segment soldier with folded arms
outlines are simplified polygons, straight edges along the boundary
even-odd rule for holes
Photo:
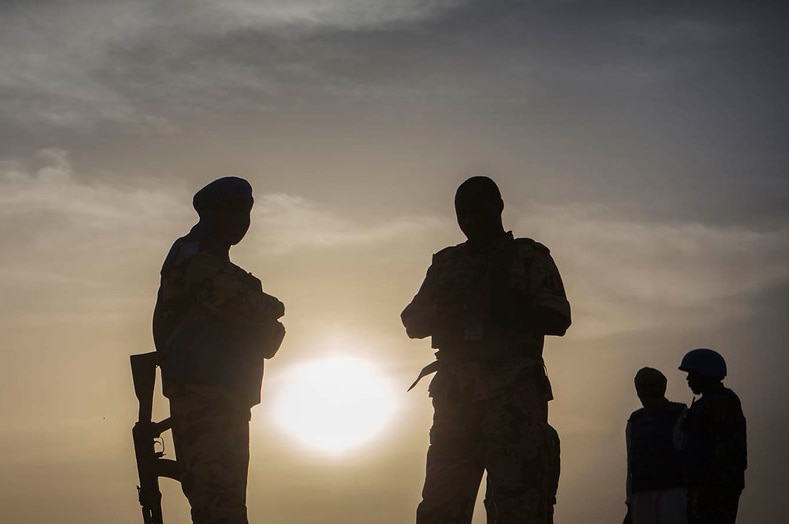
[[[432,337],[432,346],[437,349],[437,361],[425,368],[419,378],[436,371],[429,387],[434,413],[422,500],[417,509],[416,524],[470,524],[482,473],[487,472],[488,485],[485,503],[489,522],[500,524],[546,524],[552,522],[559,472],[559,437],[548,423],[548,402],[552,396],[542,356],[545,335],[563,335],[571,323],[570,309],[559,272],[546,246],[527,238],[516,238],[502,227],[503,201],[497,186],[490,178],[478,176],[464,181],[456,191],[455,206],[458,224],[468,241],[436,252],[421,288],[400,316],[410,338]]]
[[[244,237],[250,225],[250,213],[253,205],[252,188],[245,179],[226,177],[212,182],[196,193],[192,202],[200,219],[187,235],[175,241],[161,269],[161,283],[153,320],[154,338],[162,372],[164,393],[170,400],[174,442],[183,490],[189,501],[193,524],[247,524],[246,489],[249,458],[249,424],[251,407],[259,403],[264,359],[273,357],[282,342],[285,331],[278,319],[284,315],[284,304],[264,291],[260,280],[230,261],[229,249]]]

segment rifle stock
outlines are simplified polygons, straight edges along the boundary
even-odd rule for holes
[[[138,495],[142,510],[144,524],[162,524],[161,495],[158,478],[163,477],[180,480],[179,466],[176,461],[162,458],[165,452],[156,450],[156,440],[165,431],[172,427],[172,419],[168,418],[158,422],[152,421],[153,396],[156,377],[156,368],[158,355],[154,352],[130,356],[135,394],[139,402],[138,420],[134,425],[132,432],[139,479]]]

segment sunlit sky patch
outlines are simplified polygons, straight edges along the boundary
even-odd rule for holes
[[[342,453],[370,442],[392,419],[396,406],[393,389],[386,379],[371,363],[355,357],[339,355],[311,361],[294,367],[287,372],[284,385],[279,391],[273,402],[274,417],[280,429],[307,447],[332,454]]]

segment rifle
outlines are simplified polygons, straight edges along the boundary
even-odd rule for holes
[[[169,417],[159,422],[152,421],[153,397],[158,356],[156,352],[132,355],[130,357],[135,393],[139,402],[138,420],[134,425],[132,432],[139,479],[138,496],[142,511],[144,524],[162,524],[161,493],[159,489],[159,477],[166,477],[180,481],[180,473],[178,464],[175,460],[163,459],[164,451],[157,451],[156,447],[160,440],[160,435],[172,427],[172,419]]]

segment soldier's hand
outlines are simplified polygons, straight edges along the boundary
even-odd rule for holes
[[[267,330],[267,331],[263,345],[263,358],[270,359],[275,355],[280,347],[285,335],[285,328],[283,324],[276,320]]]
[[[401,314],[401,319],[406,329],[407,335],[411,338],[423,338],[431,335],[435,333],[436,315],[434,305],[419,304],[412,302],[405,309]]]
[[[267,321],[270,319],[275,320],[284,316],[285,310],[284,304],[277,298],[264,292],[261,292],[264,308],[265,306],[265,313],[264,317]]]
[[[459,298],[457,302],[451,303],[447,302],[437,305],[435,311],[435,331],[445,337],[462,340],[466,337],[466,330],[473,320],[484,318],[484,313],[476,311],[473,306],[469,305],[469,301],[465,300]]]

